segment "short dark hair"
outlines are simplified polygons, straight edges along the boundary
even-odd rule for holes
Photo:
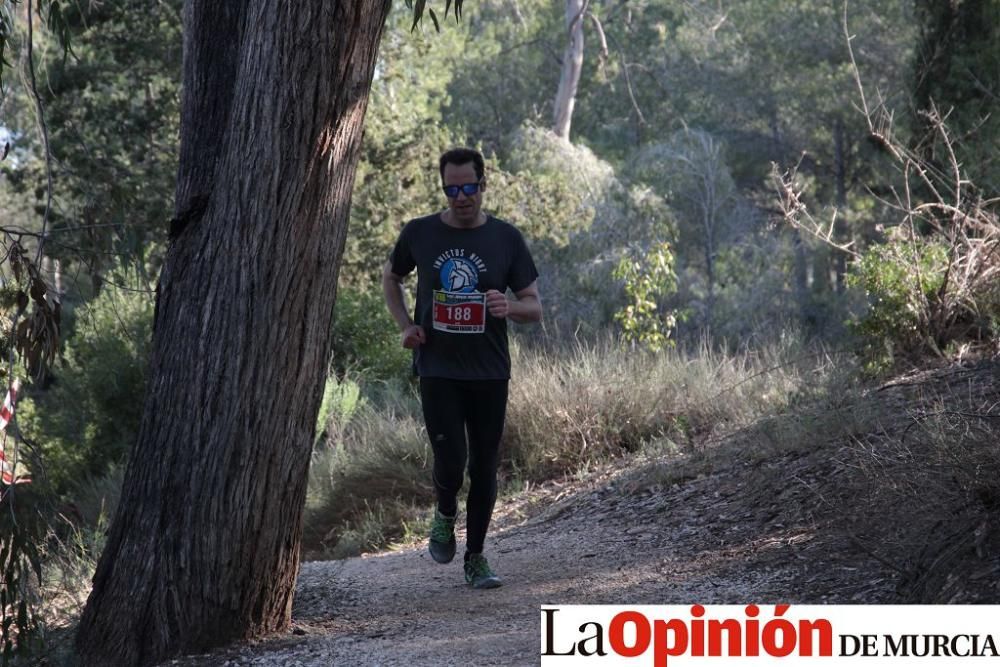
[[[467,148],[456,148],[447,151],[440,157],[439,164],[439,168],[442,181],[444,177],[445,166],[448,164],[461,165],[473,163],[477,179],[482,181],[484,174],[484,159],[482,154],[475,150]]]

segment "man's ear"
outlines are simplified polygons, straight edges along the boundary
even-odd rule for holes
[[[481,191],[485,191],[487,187],[487,181],[485,175],[484,176],[480,181],[480,189]]]

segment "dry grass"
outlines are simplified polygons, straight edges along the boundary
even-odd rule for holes
[[[706,344],[691,352],[668,350],[656,354],[632,350],[607,342],[593,346],[578,345],[569,351],[553,354],[525,354],[515,363],[520,372],[512,386],[506,438],[506,456],[512,466],[530,479],[542,479],[568,473],[582,466],[627,452],[634,452],[654,443],[683,453],[701,447],[702,443],[779,412],[810,394],[818,385],[816,377],[830,371],[829,359],[821,349],[806,349],[793,337],[786,337],[767,347],[733,353],[714,350]]]
[[[708,439],[745,427],[807,398],[820,384],[817,379],[833,366],[821,349],[806,349],[791,335],[769,346],[733,354],[712,350],[707,344],[691,352],[669,350],[656,354],[624,348],[610,341],[551,351],[514,349],[514,378],[511,383],[507,424],[501,454],[501,493],[511,493],[527,484],[576,474],[625,454],[637,452],[694,452]],[[377,400],[362,401],[350,421],[327,429],[340,436],[321,445],[314,456],[306,518],[306,553],[312,557],[348,556],[383,546],[404,536],[431,508],[433,500],[429,468],[431,452],[424,436],[418,401],[410,388],[399,387],[387,392],[383,388]]]
[[[744,500],[748,507],[764,504],[762,496],[788,487],[787,470],[758,463],[782,460],[799,462],[799,476],[819,480],[802,507],[784,507],[787,523],[804,511],[825,527],[828,542],[855,548],[897,575],[894,601],[908,603],[996,602],[1000,597],[1000,481],[1000,362],[994,360],[915,372],[879,386],[856,384],[849,375],[830,374],[816,394],[782,412],[765,417],[724,437],[708,439],[701,446],[679,457],[660,457],[633,473],[633,485],[644,488],[675,485],[734,464],[749,466],[758,472]]]
[[[416,398],[400,387],[397,394],[384,397],[380,406],[369,400],[357,407],[347,423],[330,430],[340,436],[321,443],[315,451],[311,468],[305,516],[304,545],[305,557],[346,557],[384,545],[402,535],[405,522],[414,520],[433,499],[428,470],[430,449],[425,437]]]
[[[925,375],[912,384],[894,387],[888,391],[905,392],[905,409],[896,413],[897,421],[860,437],[853,438],[844,464],[855,469],[852,503],[843,508],[845,528],[858,546],[899,573],[897,591],[902,601],[915,603],[996,602],[1000,593],[1000,530],[996,520],[1000,512],[1000,363],[984,362],[968,368],[952,368]]]

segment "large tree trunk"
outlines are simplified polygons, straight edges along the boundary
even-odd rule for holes
[[[297,571],[308,466],[329,348],[329,331],[363,121],[381,32],[389,7],[388,0],[278,2],[191,0],[185,6],[184,84],[180,164],[170,245],[159,283],[147,393],[140,434],[129,460],[121,497],[79,629],[76,645],[86,665],[137,665],[287,628]]]
[[[585,0],[566,0],[565,17],[569,40],[563,58],[560,81],[554,104],[554,115],[553,132],[568,141],[570,137],[570,130],[576,95],[582,68],[584,52],[584,35],[583,28]]]

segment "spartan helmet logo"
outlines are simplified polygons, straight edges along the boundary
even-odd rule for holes
[[[459,257],[450,259],[441,267],[441,282],[445,290],[455,292],[472,292],[478,284],[478,272],[475,266],[469,261]]]

